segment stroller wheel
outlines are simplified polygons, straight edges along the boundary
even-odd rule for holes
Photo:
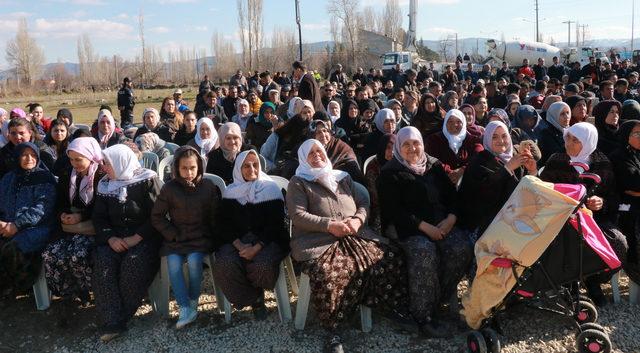
[[[601,332],[605,332],[604,328],[600,325],[596,323],[587,323],[580,325],[580,331],[592,330],[596,330]]]
[[[579,295],[579,300],[581,301],[585,301],[590,303],[595,306],[595,304],[592,299],[589,296],[582,294]]]
[[[603,332],[591,329],[589,329],[584,331],[578,336],[577,341],[577,348],[580,353],[607,353],[611,352],[612,346],[609,336]]]
[[[498,335],[497,335],[496,331],[490,328],[486,328],[481,331],[484,338],[489,353],[500,353],[501,349],[501,347]]]
[[[580,300],[576,305],[574,317],[577,323],[581,325],[585,323],[592,323],[598,320],[598,313],[596,307],[591,303],[586,301]]]
[[[484,336],[480,332],[473,330],[475,331],[470,331],[467,335],[467,351],[471,353],[488,353],[487,346]]]

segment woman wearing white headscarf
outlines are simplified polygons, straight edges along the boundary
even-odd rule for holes
[[[621,261],[625,263],[627,245],[624,237],[617,228],[617,222],[619,203],[619,197],[617,193],[615,176],[612,163],[597,147],[598,141],[598,129],[593,125],[586,122],[581,122],[573,125],[564,131],[564,152],[556,153],[549,158],[540,176],[542,180],[555,183],[584,184],[589,187],[590,181],[579,179],[579,174],[586,171],[599,175],[602,181],[595,191],[594,195],[587,199],[585,206],[593,211],[594,219],[607,236],[609,242]],[[588,278],[586,283],[588,294],[598,307],[607,303],[599,284],[610,280],[611,274]]]
[[[106,109],[102,109],[98,114],[97,122],[98,128],[97,134],[94,135],[94,136],[100,145],[101,149],[105,149],[108,147],[118,144],[125,140],[124,136],[121,132],[116,130],[115,121],[110,111]]]
[[[159,138],[166,142],[172,142],[172,134],[170,130],[164,123],[160,121],[160,115],[156,108],[149,107],[144,109],[142,116],[143,126],[137,129],[134,135],[133,139],[136,140],[141,135],[151,132],[157,134]]]
[[[99,182],[92,217],[93,225],[96,233],[95,240],[93,289],[97,311],[102,323],[101,341],[107,342],[123,333],[126,329],[127,322],[133,317],[157,271],[159,261],[158,250],[161,238],[152,226],[150,221],[151,211],[160,189],[159,181],[155,172],[141,167],[133,151],[125,145],[119,144],[103,150],[103,169],[106,175]]]
[[[401,256],[387,245],[388,240],[374,233],[366,224],[369,208],[368,199],[346,172],[334,170],[321,143],[313,138],[302,143],[298,151],[299,166],[290,181],[287,194],[287,207],[293,226],[293,233],[291,241],[291,256],[302,264],[302,271],[310,275],[312,300],[320,319],[321,325],[335,335],[329,344],[333,350],[341,347],[338,325],[347,320],[360,304],[376,304],[388,306],[392,310],[401,310],[406,293],[402,284]]]
[[[460,210],[460,226],[470,231],[474,231],[473,239],[482,234],[500,210],[524,175],[537,175],[537,167],[530,150],[525,150],[515,156],[511,136],[507,125],[500,121],[492,121],[487,124],[483,138],[484,149],[471,159],[464,173],[459,190]]]
[[[377,112],[374,118],[375,130],[368,134],[365,144],[362,156],[360,156],[363,161],[369,157],[376,154],[378,145],[380,141],[385,134],[396,134],[397,122],[395,114],[390,108],[384,108]]]
[[[207,173],[218,175],[224,180],[227,185],[233,183],[234,179],[233,175],[234,167],[234,163],[239,153],[251,149],[255,149],[255,147],[244,143],[240,126],[234,122],[227,122],[221,126],[218,132],[220,147],[211,151],[207,156],[208,160],[206,170]]]
[[[466,118],[463,112],[457,109],[450,109],[445,116],[442,131],[428,136],[426,140],[425,150],[429,155],[438,159],[442,164],[449,177],[454,184],[457,184],[463,174],[465,169],[472,157],[484,149],[482,145],[477,138],[467,134],[466,122]]]
[[[541,151],[542,157],[538,163],[539,166],[543,166],[547,160],[552,154],[564,151],[564,140],[563,136],[564,132],[569,126],[571,118],[571,110],[568,104],[561,102],[555,102],[549,106],[546,116],[546,123],[540,123],[536,129],[538,137],[537,143]]]
[[[210,151],[219,147],[218,140],[218,134],[215,128],[212,120],[206,117],[201,117],[198,121],[196,125],[196,136],[186,144],[195,148],[202,156],[206,158]]]
[[[431,337],[442,337],[447,335],[446,330],[438,324],[438,318],[434,317],[440,304],[447,302],[456,292],[457,284],[469,268],[473,255],[473,250],[468,240],[468,234],[456,227],[457,217],[456,189],[438,160],[426,154],[420,131],[414,127],[404,127],[398,133],[393,149],[393,159],[386,163],[381,171],[377,184],[381,210],[382,229],[387,235],[395,234],[407,260],[407,269],[409,281],[410,312],[418,324],[423,335]]]
[[[303,100],[299,97],[294,97],[289,100],[288,104],[288,108],[286,113],[287,119],[284,120],[287,120],[293,118],[298,112],[296,111],[299,104],[298,102],[302,101]]]
[[[233,182],[224,192],[217,223],[216,254],[213,271],[216,282],[230,302],[239,308],[251,306],[255,319],[262,320],[266,318],[267,313],[264,301],[264,289],[274,289],[279,273],[279,264],[289,251],[289,240],[284,223],[284,200],[282,191],[274,181],[262,171],[258,155],[255,150],[247,150],[239,154],[235,161],[233,172]]]

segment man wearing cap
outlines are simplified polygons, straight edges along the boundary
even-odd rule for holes
[[[174,91],[173,96],[175,102],[176,108],[178,111],[182,112],[189,109],[189,108],[186,102],[182,97],[183,93],[181,89],[180,90],[179,88]]]
[[[132,83],[129,77],[125,77],[123,80],[123,84],[121,88],[117,94],[117,100],[118,110],[120,111],[121,125],[122,128],[125,129],[133,124],[133,111],[135,104],[135,100],[132,88]]]
[[[564,97],[565,99],[569,97],[578,95],[579,93],[579,88],[577,84],[573,83],[571,83],[566,86],[564,90]]]

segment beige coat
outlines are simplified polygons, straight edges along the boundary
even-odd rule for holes
[[[370,204],[367,196],[355,192],[355,184],[349,176],[342,179],[338,184],[338,188],[335,194],[317,182],[311,182],[295,176],[290,179],[286,197],[288,212],[293,225],[291,244],[291,256],[297,261],[305,261],[317,258],[332,244],[339,239],[328,232],[328,225],[331,220],[341,220],[353,217],[360,219],[363,223],[357,235],[362,238],[386,242],[386,240],[371,230],[366,224]]]

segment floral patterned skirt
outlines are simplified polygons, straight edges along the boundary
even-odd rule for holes
[[[302,263],[302,271],[309,274],[313,305],[319,317],[322,326],[329,329],[336,329],[338,325],[353,314],[360,304],[391,311],[400,311],[407,306],[407,299],[406,272],[403,259],[400,252],[388,245],[383,244],[353,236],[347,236],[338,240],[333,244],[318,258]]]
[[[45,272],[47,283],[54,295],[72,299],[75,297],[86,297],[91,288],[91,281],[93,273],[91,251],[94,244],[94,240],[92,236],[82,235],[74,235],[62,238],[48,245],[43,252],[42,255],[45,267]]]

